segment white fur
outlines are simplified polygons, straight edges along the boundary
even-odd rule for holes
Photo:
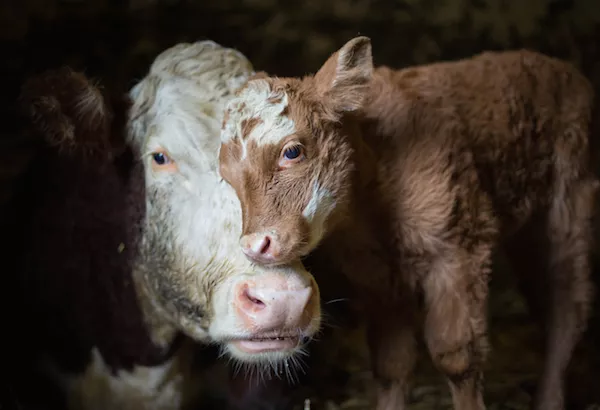
[[[91,360],[84,372],[76,375],[65,374],[58,371],[55,366],[50,363],[46,364],[47,371],[65,389],[69,410],[126,410],[130,409],[147,410],[178,410],[190,397],[184,397],[184,385],[187,371],[180,366],[189,367],[187,358],[175,357],[161,365],[153,367],[135,366],[131,371],[121,370],[113,372],[105,362],[97,348],[93,348],[91,352]],[[198,394],[199,389],[195,389],[194,395]]]
[[[319,243],[325,233],[325,223],[327,218],[336,206],[335,200],[329,191],[321,186],[318,181],[314,181],[313,187],[310,200],[302,212],[303,217],[305,218],[310,227],[310,241],[308,245],[311,249],[315,247],[317,243]]]
[[[249,141],[253,141],[259,145],[278,144],[286,137],[296,132],[295,122],[288,115],[280,115],[288,105],[288,95],[282,91],[272,91],[266,81],[260,79],[249,82],[246,88],[241,91],[239,95],[231,100],[227,106],[229,113],[229,119],[221,133],[221,139],[224,143],[239,137],[242,145],[242,160],[246,155],[246,145]],[[247,120],[258,117],[261,121],[245,139],[241,140],[241,125],[243,120]],[[271,103],[269,99],[277,101]]]
[[[206,41],[193,44],[181,44],[162,53],[151,67],[150,74],[132,89],[131,96],[134,101],[130,124],[130,138],[143,157],[146,170],[146,186],[164,191],[163,200],[168,201],[171,214],[178,217],[170,223],[178,235],[175,246],[185,249],[186,257],[194,263],[195,269],[187,273],[186,286],[188,281],[194,296],[191,301],[205,307],[207,302],[202,283],[208,281],[216,283],[216,292],[213,296],[212,316],[218,319],[211,323],[208,332],[179,318],[172,318],[184,332],[196,339],[216,341],[242,336],[246,333],[234,311],[232,304],[233,287],[237,282],[263,273],[266,269],[251,263],[243,253],[239,245],[242,226],[241,206],[234,189],[219,176],[218,169],[219,136],[225,104],[253,72],[250,63],[237,51],[221,47],[214,42]],[[151,165],[151,152],[159,147],[165,148],[178,167],[178,172],[153,172]],[[279,269],[281,275],[294,275],[309,284],[310,276],[302,267]],[[286,130],[292,129],[288,124],[281,127]]]

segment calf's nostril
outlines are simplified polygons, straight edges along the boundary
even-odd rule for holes
[[[272,243],[271,237],[264,235],[257,235],[255,234],[248,238],[246,247],[251,255],[264,255],[268,253]]]
[[[262,238],[261,244],[262,242],[262,246],[260,249],[260,253],[263,254],[267,253],[269,249],[271,244],[271,240],[270,237],[266,236]]]

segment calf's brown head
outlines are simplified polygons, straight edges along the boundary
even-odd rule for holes
[[[329,58],[315,75],[302,78],[260,78],[249,81],[228,104],[221,133],[220,174],[235,189],[242,204],[243,228],[240,244],[248,258],[264,265],[279,265],[296,260],[312,251],[343,217],[349,204],[353,181],[358,170],[356,166],[360,139],[354,122],[346,120],[362,108],[373,71],[370,38],[358,37],[351,40]]]

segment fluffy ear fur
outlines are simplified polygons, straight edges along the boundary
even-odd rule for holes
[[[124,96],[107,100],[99,88],[90,82],[85,75],[65,67],[57,70],[52,70],[31,78],[23,85],[19,101],[22,110],[36,131],[40,133],[48,144],[57,148],[60,153],[71,155],[79,155],[109,158],[119,154],[124,147],[121,141],[124,130],[126,114],[129,107],[129,100]]]
[[[368,37],[360,36],[349,41],[329,58],[315,75],[314,79],[319,96],[325,99],[333,106],[334,110],[341,113],[359,110],[362,106],[366,93],[366,89],[369,84],[373,74],[373,64],[371,42]]]

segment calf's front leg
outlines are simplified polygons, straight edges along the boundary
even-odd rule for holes
[[[448,257],[440,257],[432,265],[433,269],[429,273],[423,283],[425,302],[426,316],[424,329],[426,342],[435,366],[446,376],[451,392],[455,410],[485,410],[483,398],[483,366],[488,350],[488,344],[486,334],[486,305],[488,290],[488,278],[490,269],[489,252],[485,249],[480,249],[478,258],[459,251]]]
[[[373,372],[378,385],[377,404],[377,410],[400,410],[405,409],[406,397],[409,385],[409,379],[415,365],[417,352],[415,338],[415,330],[413,318],[414,309],[407,302],[399,306],[386,306],[382,304],[371,304],[368,310],[368,325],[367,334]]]

